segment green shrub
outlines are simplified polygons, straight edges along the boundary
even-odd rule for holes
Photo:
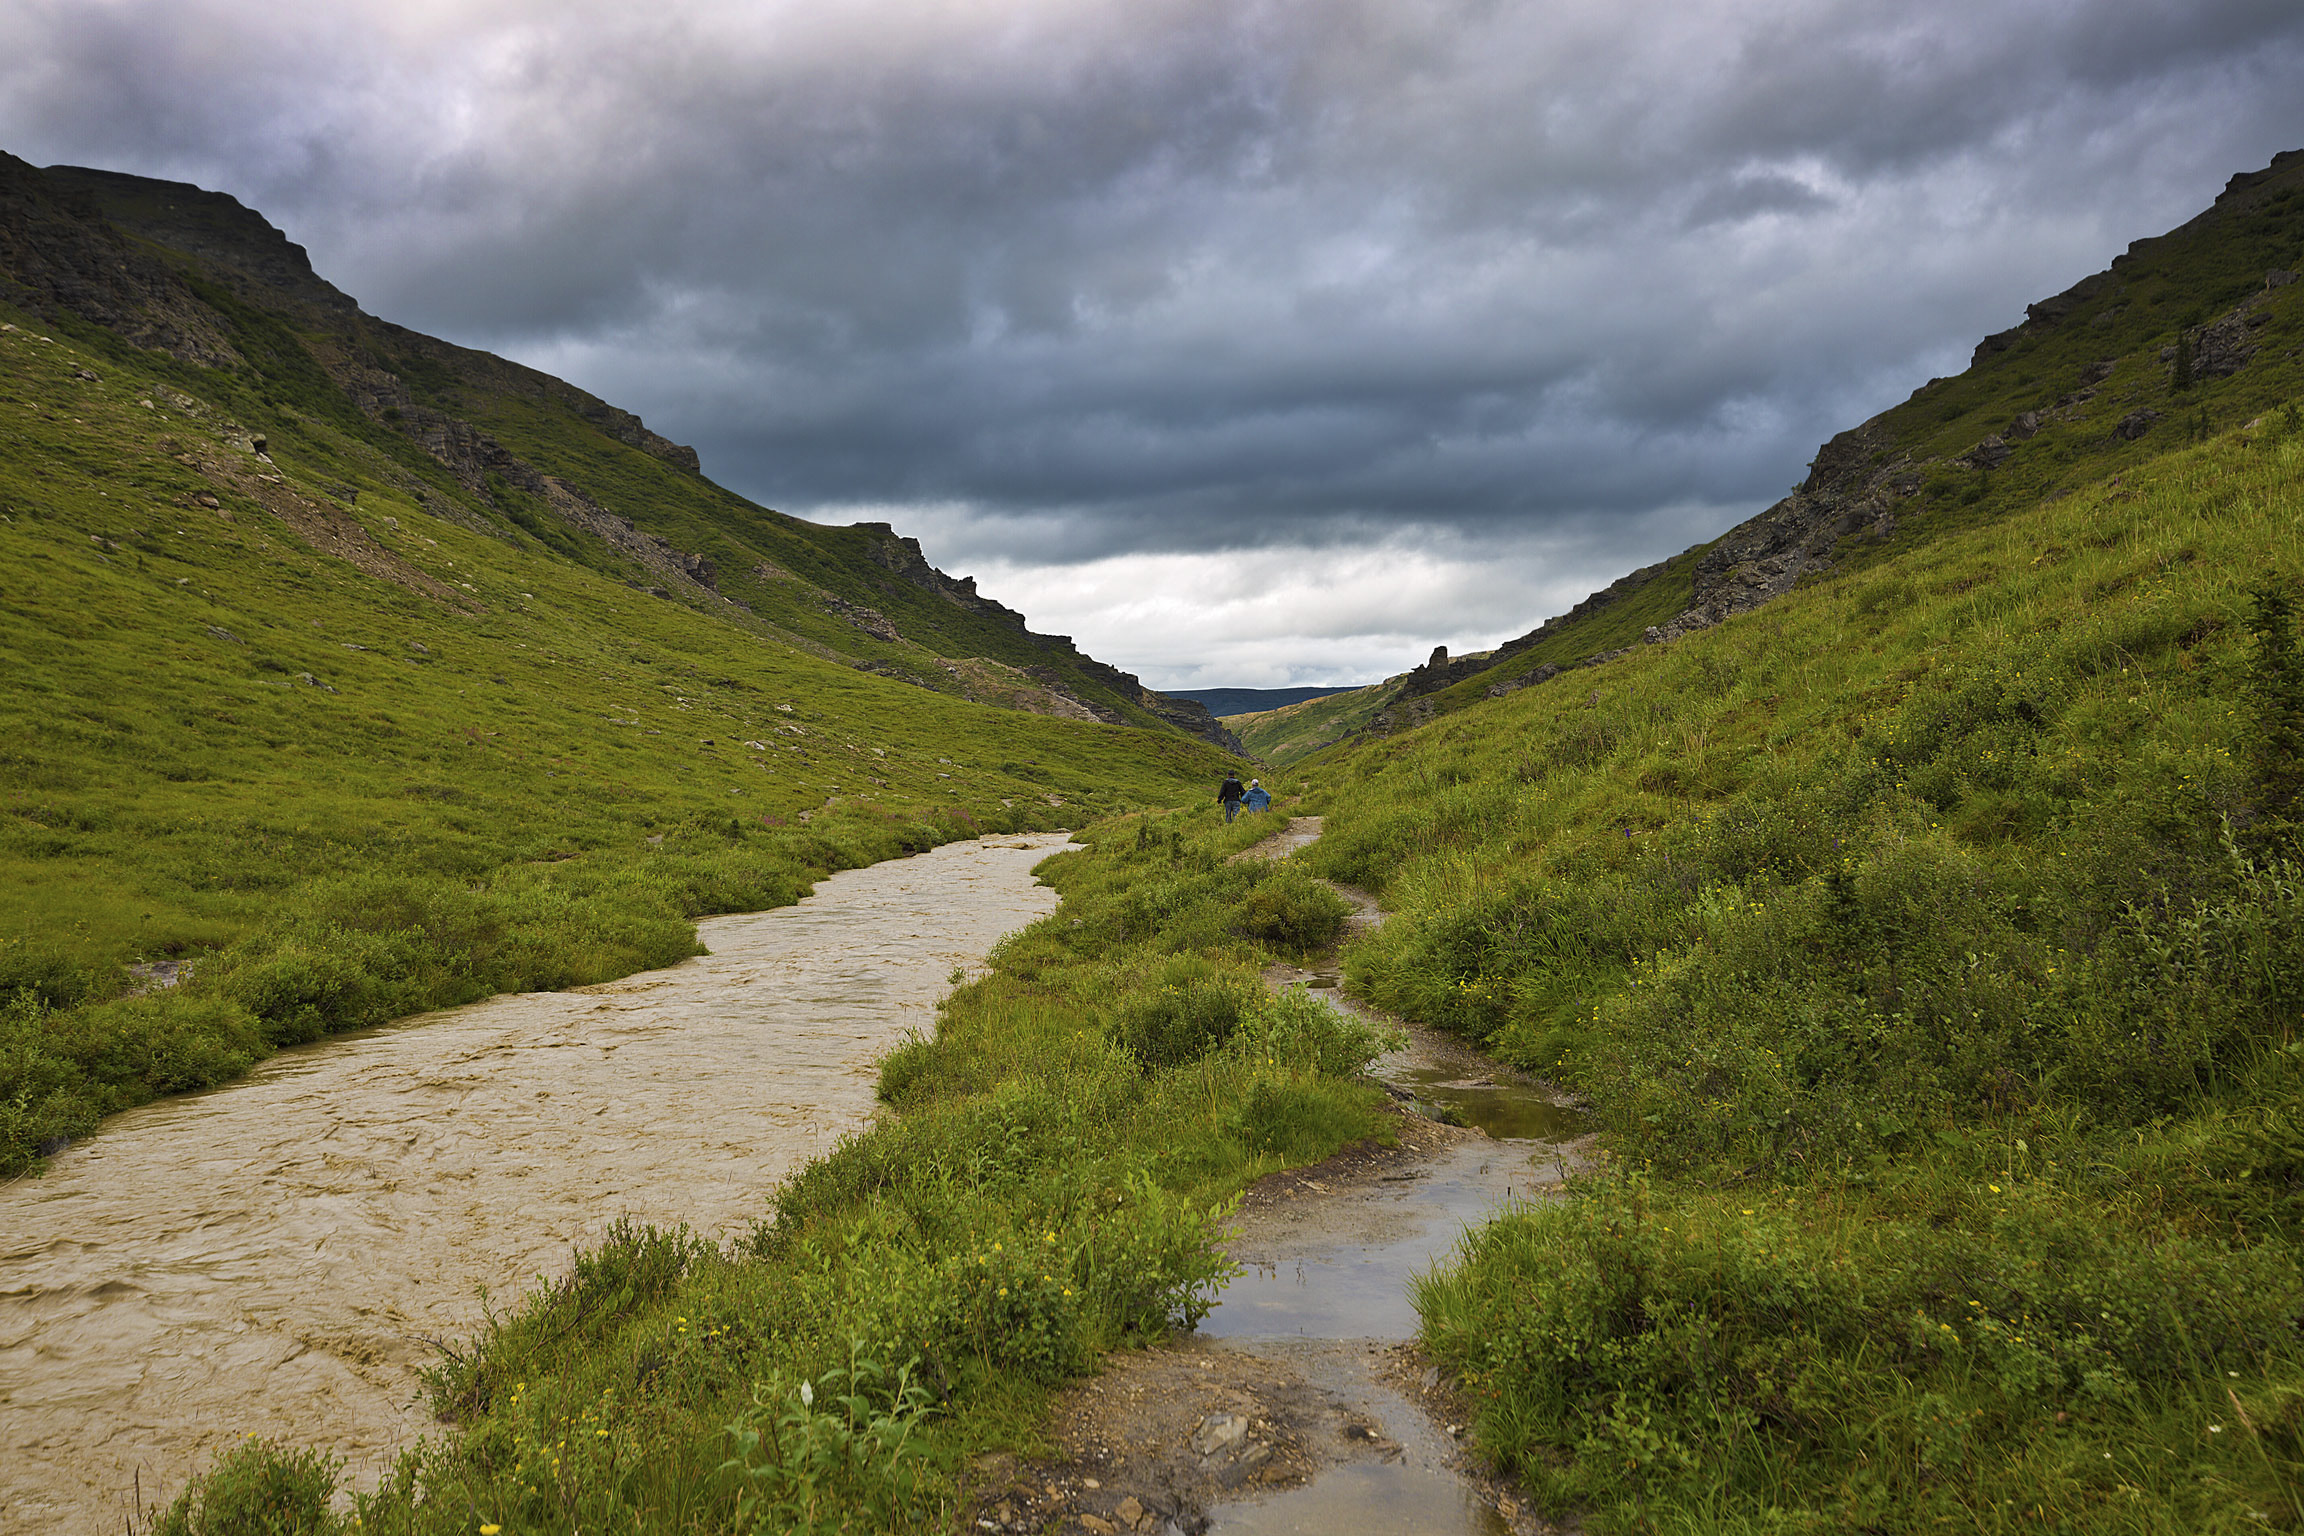
[[[1624,1513],[1646,1501],[1705,1506],[1725,1486],[1765,1489],[1783,1529],[1924,1530],[1971,1522],[2008,1494],[2034,1488],[2039,1459],[2069,1457],[2084,1480],[2062,1490],[2065,1508],[2114,1499],[2137,1461],[2159,1457],[2143,1436],[2159,1404],[2227,1420],[2226,1383],[2298,1362],[2293,1320],[2304,1307],[2304,1282],[2286,1255],[2167,1233],[2139,1243],[2051,1187],[1976,1183],[1928,1220],[1886,1220],[1794,1199],[1668,1193],[1630,1177],[1592,1180],[1570,1202],[1522,1210],[1466,1237],[1458,1264],[1415,1284],[1429,1348],[1485,1393],[1480,1439],[1555,1506]],[[2219,1472],[2276,1487],[2246,1445]],[[2175,1433],[2201,1439],[2196,1420]],[[2102,1467],[2098,1445],[2122,1463]]]
[[[1112,1028],[1113,1038],[1148,1069],[1172,1068],[1196,1061],[1230,1040],[1262,995],[1254,980],[1197,955],[1184,955],[1165,962],[1124,999]]]
[[[1323,1076],[1346,1078],[1362,1073],[1380,1054],[1406,1048],[1406,1038],[1397,1030],[1381,1029],[1341,1006],[1327,1002],[1301,987],[1289,987],[1262,1000],[1242,1022],[1235,1046],[1247,1059],[1267,1058],[1305,1065]]]
[[[913,1379],[910,1365],[889,1371],[861,1355],[852,1343],[848,1362],[779,1394],[755,1387],[752,1411],[728,1427],[737,1451],[722,1469],[738,1472],[746,1484],[738,1500],[738,1525],[763,1533],[847,1532],[856,1529],[860,1515],[869,1529],[888,1529],[913,1512],[924,1487],[927,1465],[917,1432],[933,1406],[929,1392]]]
[[[1252,1151],[1277,1157],[1286,1165],[1311,1161],[1342,1142],[1352,1139],[1364,1121],[1356,1106],[1341,1102],[1319,1084],[1277,1079],[1259,1079],[1252,1084],[1232,1123],[1233,1133]]]
[[[1248,936],[1301,956],[1324,949],[1339,939],[1352,910],[1350,903],[1328,885],[1290,863],[1284,863],[1261,882],[1240,906],[1240,927]]]
[[[316,1450],[288,1451],[267,1440],[249,1437],[224,1456],[170,1505],[153,1529],[153,1536],[337,1536],[348,1524],[330,1508],[343,1463]]]
[[[94,998],[102,988],[97,972],[70,957],[59,947],[19,937],[0,943],[0,1001],[28,991],[47,1009],[68,1008]]]

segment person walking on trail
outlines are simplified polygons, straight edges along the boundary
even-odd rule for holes
[[[1229,824],[1236,816],[1246,792],[1235,771],[1228,773],[1219,790],[1219,800],[1223,808],[1225,821]]]
[[[1249,782],[1243,800],[1245,809],[1252,813],[1261,812],[1270,808],[1271,797],[1268,791],[1261,787],[1260,781],[1252,778]]]

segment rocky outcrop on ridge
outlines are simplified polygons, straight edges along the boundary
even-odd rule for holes
[[[158,256],[124,238],[86,203],[25,162],[0,152],[0,293],[32,312],[50,316],[73,315],[115,332],[136,345],[205,366],[231,366],[242,360],[212,310],[194,294],[182,276]]]
[[[978,592],[974,578],[949,576],[928,562],[917,539],[896,534],[891,524],[869,522],[852,525],[875,537],[867,552],[874,562],[895,577],[933,593],[958,607],[993,620],[1046,650],[1063,656],[1091,679],[1177,729],[1233,752],[1245,752],[1237,738],[1198,701],[1173,698],[1145,687],[1137,677],[1079,653],[1069,636],[1031,633],[1023,615]],[[1127,716],[1068,691],[1061,674],[1051,669],[1028,667],[1023,670],[1048,690],[1082,707],[1094,718],[1113,724],[1128,724]]]
[[[50,166],[42,171],[50,183],[80,197],[111,225],[199,259],[243,297],[259,292],[284,295],[324,310],[356,312],[355,301],[314,272],[306,249],[231,195],[188,184],[77,166]]]

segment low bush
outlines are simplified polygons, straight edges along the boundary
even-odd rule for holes
[[[1346,1079],[1364,1072],[1381,1054],[1406,1048],[1406,1037],[1395,1029],[1376,1027],[1360,1015],[1322,1000],[1303,987],[1288,987],[1261,1000],[1244,1019],[1237,1034],[1237,1050],[1252,1062],[1259,1058],[1305,1065],[1321,1075]]]
[[[331,1507],[342,1463],[315,1450],[287,1450],[269,1441],[251,1437],[226,1453],[167,1508],[152,1527],[152,1536],[335,1536],[353,1526]]]
[[[1331,947],[1341,935],[1353,908],[1331,887],[1291,863],[1283,863],[1256,886],[1240,907],[1240,927],[1248,936],[1298,957]]]
[[[2261,1397],[2266,1368],[2300,1365],[2294,1322],[2304,1311],[2304,1281],[2287,1255],[2164,1231],[2142,1244],[2050,1184],[1979,1182],[1933,1191],[1942,1204],[1916,1221],[1794,1198],[1670,1193],[1635,1176],[1587,1180],[1570,1202],[1521,1210],[1466,1237],[1457,1266],[1416,1283],[1428,1346],[1483,1394],[1480,1438],[1553,1507],[1598,1510],[1618,1524],[1646,1505],[1693,1509],[1764,1494],[1779,1530],[2016,1529],[2045,1495],[2068,1527],[2116,1514],[2138,1482],[2205,1519],[2221,1497],[2166,1463],[2165,1436],[2207,1451],[2220,1481],[2258,1508],[2297,1514],[2286,1488],[2299,1448],[2263,1445],[2230,1381]]]
[[[1198,955],[1184,955],[1165,962],[1122,1000],[1112,1028],[1112,1037],[1148,1069],[1170,1068],[1194,1062],[1232,1039],[1244,1018],[1256,1007],[1261,993],[1255,978]]]

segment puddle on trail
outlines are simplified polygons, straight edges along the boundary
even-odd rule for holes
[[[1408,1282],[1448,1255],[1467,1228],[1558,1184],[1565,1172],[1558,1146],[1584,1132],[1583,1117],[1534,1080],[1489,1060],[1458,1041],[1423,1028],[1410,1028],[1407,1048],[1374,1062],[1373,1074],[1486,1134],[1358,1195],[1349,1239],[1292,1238],[1284,1255],[1234,1249],[1245,1271],[1230,1282],[1199,1331],[1221,1338],[1410,1338],[1418,1329]],[[1348,1013],[1366,1014],[1365,1006],[1341,993],[1336,972],[1275,969],[1266,978],[1277,985],[1301,984],[1326,1003]]]
[[[1421,1536],[1511,1536],[1512,1526],[1460,1473],[1458,1448],[1419,1406],[1371,1374],[1367,1354],[1349,1345],[1265,1343],[1241,1346],[1291,1365],[1308,1382],[1375,1425],[1384,1448],[1380,1459],[1329,1467],[1303,1486],[1259,1499],[1216,1506],[1208,1511],[1213,1536]]]
[[[1348,1531],[1376,1536],[1502,1536],[1515,1528],[1457,1468],[1456,1449],[1420,1409],[1374,1378],[1358,1353],[1334,1350],[1336,1341],[1413,1339],[1419,1322],[1410,1294],[1410,1281],[1450,1255],[1465,1230],[1557,1186],[1567,1170],[1562,1146],[1585,1131],[1583,1117],[1539,1085],[1430,1030],[1411,1029],[1409,1047],[1374,1064],[1375,1075],[1486,1135],[1454,1145],[1410,1170],[1350,1190],[1348,1213],[1332,1206],[1328,1225],[1291,1226],[1263,1253],[1250,1238],[1235,1244],[1234,1256],[1243,1266],[1199,1331],[1252,1353],[1302,1352],[1310,1374],[1332,1393],[1353,1399],[1380,1421],[1399,1454],[1332,1467],[1290,1492],[1210,1509],[1213,1532],[1242,1536]],[[1275,982],[1300,982],[1334,1007],[1360,1013],[1362,1006],[1343,996],[1334,972],[1267,973]]]
[[[1539,1091],[1486,1074],[1468,1075],[1458,1063],[1432,1065],[1403,1065],[1380,1073],[1385,1079],[1411,1091],[1423,1103],[1451,1111],[1464,1124],[1477,1127],[1501,1142],[1526,1141],[1553,1143],[1571,1139],[1585,1130],[1585,1117],[1574,1109],[1557,1103]]]
[[[1372,1069],[1379,1078],[1410,1090],[1426,1107],[1451,1111],[1463,1124],[1475,1126],[1500,1140],[1524,1140],[1549,1143],[1571,1140],[1588,1129],[1581,1112],[1560,1103],[1531,1080],[1487,1060],[1463,1044],[1423,1029],[1414,1032],[1410,1049],[1379,1060]],[[1365,1006],[1344,995],[1337,971],[1278,972],[1300,978],[1310,993],[1346,1012],[1365,1013]]]
[[[480,1323],[482,1286],[502,1305],[621,1215],[720,1236],[762,1213],[773,1182],[871,1115],[876,1062],[911,1029],[929,1027],[953,966],[978,961],[998,937],[1054,910],[1057,898],[1028,872],[1065,834],[988,838],[829,877],[799,906],[702,922],[708,956],[579,991],[502,997],[284,1054],[230,1088],[133,1110],[55,1160],[46,1175],[0,1186],[0,1533],[118,1525],[138,1474],[145,1500],[167,1500],[215,1450],[249,1432],[328,1446],[366,1483],[385,1470],[391,1451],[429,1427],[416,1398],[431,1339],[457,1338]]]
[[[1408,1339],[1417,1333],[1418,1319],[1409,1294],[1409,1280],[1447,1255],[1466,1228],[1492,1216],[1515,1200],[1529,1198],[1559,1183],[1558,1156],[1537,1144],[1480,1140],[1458,1145],[1424,1163],[1415,1173],[1388,1180],[1354,1213],[1353,1232],[1378,1234],[1376,1241],[1315,1241],[1280,1257],[1237,1253],[1245,1270],[1225,1286],[1220,1303],[1198,1326],[1201,1334],[1219,1338]]]

